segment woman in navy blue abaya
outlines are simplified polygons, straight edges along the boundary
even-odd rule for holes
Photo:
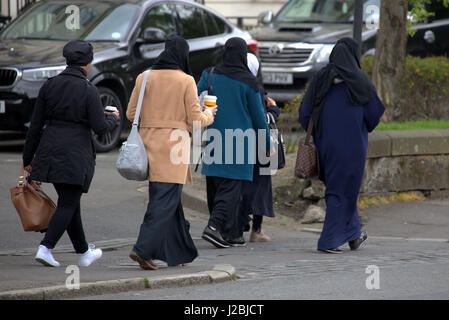
[[[358,217],[357,202],[363,176],[365,165],[368,141],[368,134],[377,126],[385,109],[377,94],[375,87],[365,73],[361,70],[358,52],[358,44],[352,38],[343,38],[337,42],[330,56],[328,65],[313,77],[299,110],[299,120],[302,126],[306,131],[310,118],[314,121],[312,134],[318,151],[320,163],[320,178],[326,185],[325,199],[327,208],[325,221],[318,245],[318,250],[330,253],[342,253],[339,247],[348,242],[351,250],[356,250],[367,238],[367,233],[363,231]]]

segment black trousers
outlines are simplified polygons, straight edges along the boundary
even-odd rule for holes
[[[54,248],[61,237],[66,230],[76,252],[77,253],[85,253],[88,249],[88,245],[86,241],[81,218],[80,202],[83,191],[82,186],[63,184],[54,184],[54,186],[58,195],[57,207],[41,244],[50,249]]]
[[[189,232],[189,224],[185,219],[181,202],[182,184],[155,182],[149,182],[149,202],[139,234],[138,238],[133,250],[140,256],[146,259],[155,259],[164,261],[170,266],[174,266],[191,262],[199,255]]]
[[[257,232],[260,232],[261,230],[263,219],[263,215],[253,215],[253,230]]]
[[[242,181],[217,177],[206,176],[207,192],[207,200],[210,217],[208,225],[218,229],[224,238],[233,239],[243,235],[239,226],[238,216],[241,199]]]

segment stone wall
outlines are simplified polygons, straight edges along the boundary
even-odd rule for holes
[[[383,131],[373,132],[369,137],[368,157],[361,192],[368,194],[408,191],[422,191],[427,192],[449,190],[449,130],[418,130],[414,131]]]
[[[383,196],[406,192],[418,192],[424,196],[437,197],[449,197],[449,130],[420,130],[418,131],[376,131],[370,134],[365,172],[360,193],[360,198],[367,198],[375,196]],[[300,179],[293,177],[275,187],[274,193],[276,209],[295,218],[302,219],[303,223],[320,222],[324,219],[325,211],[325,203],[324,199],[325,187],[319,180]],[[294,159],[290,159],[289,166],[294,167]],[[289,154],[288,158],[297,155]]]

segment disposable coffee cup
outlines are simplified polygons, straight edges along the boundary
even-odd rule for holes
[[[113,113],[114,112],[118,111],[118,109],[116,107],[112,106],[106,106],[105,109],[105,111]]]
[[[204,102],[205,106],[209,107],[213,107],[216,106],[217,102],[217,97],[215,96],[210,95],[206,95],[204,98]]]

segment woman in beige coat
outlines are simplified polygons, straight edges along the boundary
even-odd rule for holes
[[[189,232],[188,222],[185,220],[181,200],[182,187],[190,173],[190,132],[194,122],[204,127],[213,123],[216,107],[201,111],[197,94],[197,88],[189,67],[189,45],[182,37],[174,36],[168,39],[165,44],[165,49],[158,58],[153,66],[147,81],[140,117],[140,133],[147,151],[150,170],[149,179],[149,203],[136,244],[130,254],[130,258],[138,263],[142,269],[157,269],[154,259],[165,261],[170,266],[182,265],[193,261],[198,254]],[[131,96],[126,114],[128,119],[132,121],[135,114],[139,93],[143,79],[142,73],[137,78],[134,90]]]

